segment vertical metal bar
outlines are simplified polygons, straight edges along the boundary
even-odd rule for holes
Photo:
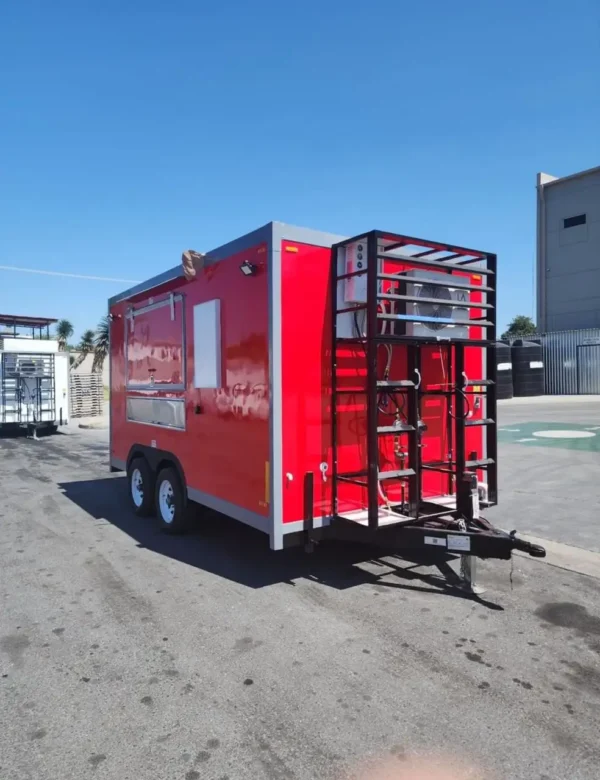
[[[330,272],[330,305],[331,327],[331,434],[332,468],[331,488],[332,502],[332,515],[337,516],[338,508],[337,476],[338,472],[337,437],[337,409],[338,405],[337,384],[337,350],[338,346],[337,339],[337,317],[336,313],[338,292],[338,246],[333,246],[331,251]]]
[[[418,381],[418,372],[420,372],[420,347],[415,344],[407,344],[407,358],[408,378],[415,383],[415,388],[408,388],[407,417],[408,424],[414,428],[408,435],[408,462],[408,467],[413,469],[415,473],[409,477],[409,516],[418,517],[421,500],[421,458],[420,435],[418,426],[419,420],[419,390],[416,385]]]
[[[452,396],[446,396],[446,402],[447,406],[446,411],[447,450],[449,456],[449,460],[453,461],[453,448],[454,444],[453,429],[453,421],[450,408],[452,401]],[[452,383],[453,369],[453,346],[449,343],[447,351],[447,363],[446,383],[449,387]],[[452,495],[455,491],[453,481],[453,476],[451,467],[449,467],[447,493],[448,495]],[[444,345],[440,345],[440,351],[444,349]]]
[[[463,395],[457,391],[464,387],[464,343],[455,343],[454,380],[454,386],[456,390],[453,395],[448,395],[449,403],[455,400],[454,408],[455,448],[455,455],[456,469],[455,473],[457,504],[457,510],[464,515],[469,512],[471,497],[469,485],[465,483],[466,444],[465,427],[465,407]]]
[[[179,298],[181,316],[182,340],[182,380],[185,390],[187,390],[187,325],[186,321],[185,296]],[[219,359],[219,370],[218,381],[220,384],[223,380],[223,366],[222,359]],[[219,304],[217,317],[218,319],[218,332],[221,333],[221,308]],[[173,299],[173,321],[175,318],[175,299]],[[192,323],[192,334],[193,332],[193,321]],[[193,316],[193,306],[192,308],[192,318]]]
[[[541,337],[542,353],[542,357],[544,364],[544,390],[545,394],[551,394],[550,383],[550,370],[548,354],[548,340],[546,334]]]
[[[377,315],[378,305],[377,297],[378,289],[378,242],[376,232],[370,232],[367,238],[367,307],[366,311],[367,333],[366,355],[367,359],[367,418],[368,502],[368,521],[370,529],[377,529],[379,517],[379,439],[377,431],[378,423],[377,359],[378,345],[376,340],[378,333],[378,319]]]
[[[476,557],[469,554],[462,554],[460,557],[460,586],[464,591],[473,595],[480,595],[485,592],[485,589],[477,585],[476,579],[477,571],[477,561]],[[464,532],[467,530],[467,523],[463,518],[459,518],[459,529]],[[474,477],[476,483],[476,478]]]
[[[477,567],[476,562],[476,557],[469,555],[461,555],[460,560],[460,572],[463,588],[468,591],[474,594],[480,594],[486,592],[476,584]]]
[[[314,526],[314,472],[306,472],[304,479],[304,523],[305,551],[312,552],[314,544],[313,534]]]
[[[552,337],[555,342],[555,347],[560,349],[562,361],[559,365],[566,365],[568,360],[570,365],[575,367],[575,371],[571,370],[565,374],[559,370],[555,372],[555,382],[556,388],[554,392],[558,395],[576,394],[579,389],[579,382],[578,380],[579,370],[577,366],[577,347],[579,343],[578,339],[573,337],[573,333],[561,333]]]
[[[487,338],[491,344],[486,347],[486,378],[492,382],[487,388],[485,410],[486,417],[493,419],[496,424],[485,426],[486,446],[486,457],[494,461],[488,465],[487,478],[489,499],[494,503],[498,500],[497,428],[497,365],[495,344],[497,336],[497,302],[496,298],[497,282],[497,260],[496,255],[487,255],[487,266],[493,271],[493,275],[488,276],[489,284],[493,291],[487,293],[486,302],[494,307],[488,310],[489,318],[494,324],[487,329]]]

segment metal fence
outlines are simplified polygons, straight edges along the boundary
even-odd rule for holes
[[[79,374],[71,372],[70,379],[70,413],[73,418],[101,416],[103,412],[104,391],[101,373]]]
[[[563,395],[574,394],[600,394],[600,329],[586,329],[588,330],[568,331],[544,334],[542,341],[544,351],[545,373],[545,389],[547,394]]]
[[[543,355],[545,375],[545,393],[554,395],[600,394],[600,329],[578,330],[547,333],[520,337],[527,341],[539,342],[543,349]],[[517,338],[506,339],[512,344]]]

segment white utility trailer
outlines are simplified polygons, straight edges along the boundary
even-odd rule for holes
[[[45,429],[49,432],[55,432],[59,426],[67,424],[69,417],[69,353],[59,351],[59,343],[50,337],[49,328],[56,320],[41,318],[0,315],[0,431],[22,428],[35,435],[36,431]]]

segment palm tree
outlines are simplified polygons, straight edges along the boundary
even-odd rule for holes
[[[101,320],[97,328],[94,343],[94,359],[92,369],[94,373],[102,371],[103,365],[109,351],[109,320],[108,316],[104,316]]]
[[[70,321],[61,318],[56,325],[56,337],[59,343],[59,349],[66,350],[69,338],[73,335],[74,329]]]
[[[85,359],[87,355],[93,352],[95,347],[95,334],[93,330],[89,329],[83,333],[78,347],[79,355],[72,365],[73,369],[77,368]]]

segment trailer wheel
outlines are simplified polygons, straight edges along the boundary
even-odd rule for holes
[[[129,489],[129,495],[134,511],[138,516],[145,517],[153,514],[154,505],[153,475],[148,463],[144,457],[135,457],[128,466],[127,472]]]
[[[160,471],[156,484],[155,493],[155,500],[159,522],[163,531],[170,534],[180,534],[187,530],[189,523],[189,514],[184,492],[178,473],[173,467],[167,467]]]

